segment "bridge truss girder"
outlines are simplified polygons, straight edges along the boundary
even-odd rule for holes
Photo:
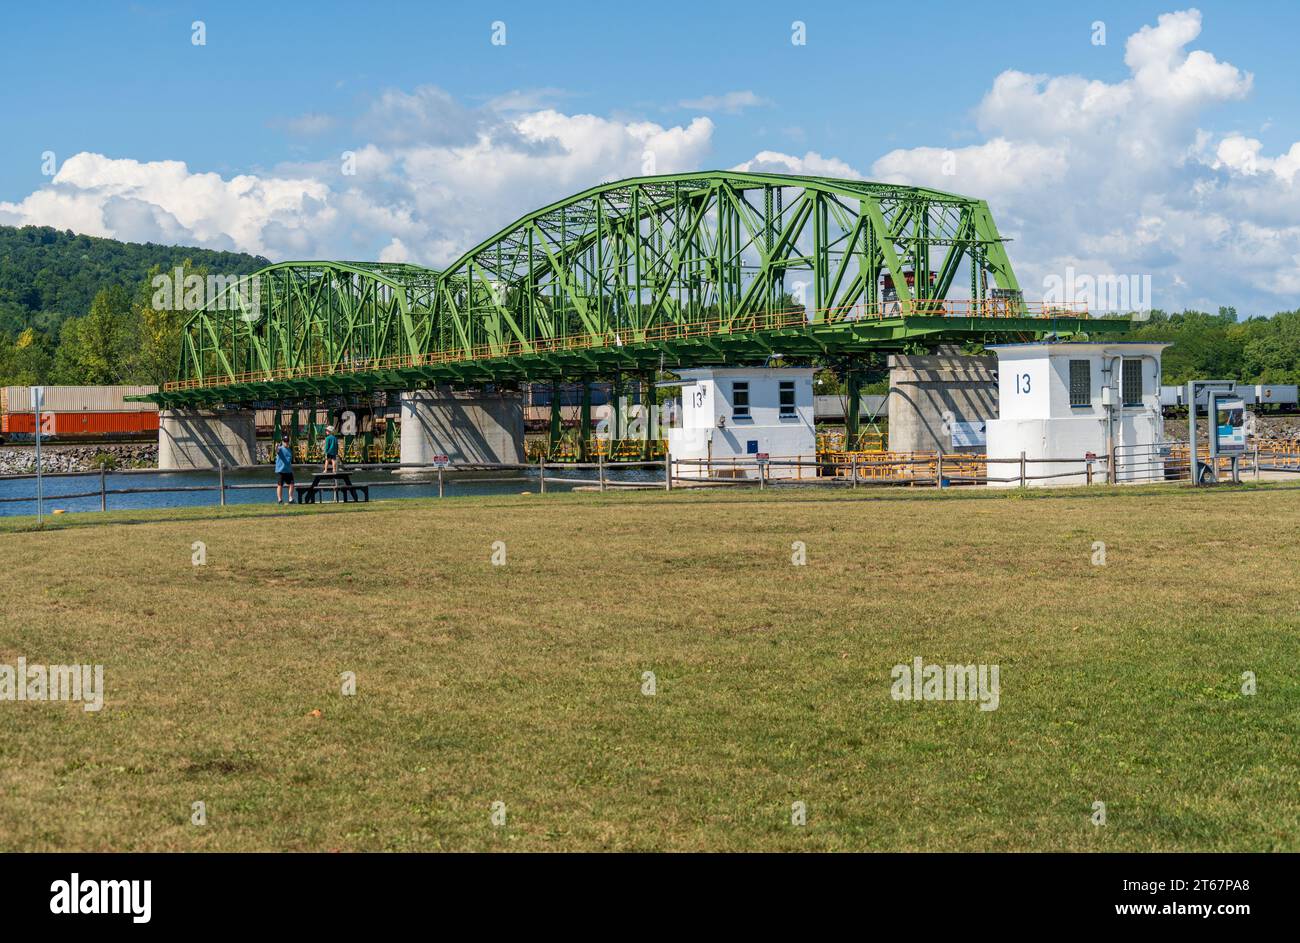
[[[791,307],[790,288],[802,286],[793,304],[810,308],[815,319],[834,322],[859,307],[879,305],[882,274],[891,278],[902,311],[909,313],[915,303],[945,298],[963,265],[969,274],[971,298],[984,299],[990,278],[995,287],[1018,292],[1018,285],[988,208],[982,201],[931,190],[847,180],[731,172],[637,178],[597,187],[534,212],[481,243],[443,271],[440,281],[436,349],[460,348],[469,356],[576,335],[638,337],[656,326],[716,320],[724,325]],[[924,275],[908,285],[907,272],[935,272],[933,283]]]
[[[719,171],[637,178],[595,187],[529,214],[477,245],[440,272],[409,265],[347,262],[279,263],[252,275],[256,291],[220,295],[185,324],[177,382],[155,397],[160,402],[201,404],[372,392],[439,383],[506,383],[613,375],[618,372],[759,361],[771,356],[851,355],[924,341],[999,339],[1110,328],[1107,322],[1029,317],[1000,235],[985,202],[935,190],[829,178]],[[954,317],[941,305],[951,292],[967,293],[969,313],[989,315],[990,289],[1000,289],[998,317]],[[886,302],[881,289],[890,281],[897,295]]]

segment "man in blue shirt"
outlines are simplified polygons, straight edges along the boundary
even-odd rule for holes
[[[289,444],[289,437],[285,435],[276,450],[275,457],[275,471],[277,475],[276,491],[278,504],[284,503],[282,497],[282,487],[287,485],[289,504],[294,503],[295,487],[292,460],[292,454]]]
[[[327,435],[324,444],[324,454],[325,458],[323,472],[328,473],[337,472],[338,444],[338,439],[334,432],[333,426],[326,426]]]

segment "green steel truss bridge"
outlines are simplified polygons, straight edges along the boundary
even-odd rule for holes
[[[1089,319],[1085,311],[1025,303],[986,202],[935,190],[834,178],[716,171],[636,178],[600,185],[525,215],[439,271],[403,264],[319,261],[273,264],[214,298],[185,323],[177,379],[152,397],[162,406],[196,406],[305,399],[451,385],[600,379],[691,366],[762,363],[775,356],[852,358],[869,352],[948,342],[1022,339],[1127,330],[1127,320]]]

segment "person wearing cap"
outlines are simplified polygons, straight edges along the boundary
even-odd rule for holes
[[[295,495],[295,486],[292,462],[292,453],[289,445],[290,440],[288,435],[284,435],[275,453],[275,471],[277,475],[276,491],[278,504],[283,503],[282,487],[287,486],[288,503],[293,504]]]
[[[324,444],[324,473],[337,473],[338,446],[338,439],[335,434],[333,425],[326,426],[327,435]]]

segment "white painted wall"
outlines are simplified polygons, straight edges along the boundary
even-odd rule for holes
[[[680,376],[689,383],[681,388],[680,425],[667,429],[668,448],[674,459],[713,460],[730,473],[732,459],[752,459],[755,452],[769,454],[771,458],[815,460],[816,446],[812,368],[702,368],[682,371]],[[780,415],[779,389],[782,381],[795,383],[795,415],[784,417]],[[749,383],[749,417],[736,416],[733,392],[735,382]],[[798,477],[799,469],[769,466],[769,477]],[[679,466],[681,477],[703,477],[708,473],[704,467]],[[757,469],[753,464],[735,465],[737,477],[757,477]],[[805,478],[814,470],[803,469]]]
[[[1160,405],[1160,357],[1166,344],[1152,343],[1067,344],[1007,345],[993,347],[999,358],[999,418],[988,422],[987,454],[992,458],[1018,458],[1022,450],[1028,459],[1082,459],[1089,451],[1103,457],[1108,451],[1107,424],[1108,409],[1113,417],[1119,481],[1153,478],[1164,466],[1150,453],[1163,439],[1163,423]],[[1086,483],[1086,475],[1080,462],[1028,464],[1027,475],[1070,475],[1043,481],[1030,481],[1029,485],[1062,485]],[[1069,361],[1086,359],[1090,364],[1091,395],[1087,406],[1071,406],[1069,392]],[[1122,406],[1122,359],[1133,358],[1142,364],[1141,405]],[[990,463],[989,477],[1015,478],[1018,485],[1019,464]],[[1105,406],[1104,387],[1111,387],[1114,407]],[[1094,472],[1104,476],[1105,464],[1098,462]]]

